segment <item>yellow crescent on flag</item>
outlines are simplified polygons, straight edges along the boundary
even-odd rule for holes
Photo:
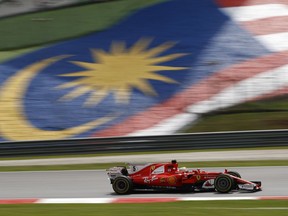
[[[61,139],[77,135],[90,130],[98,126],[114,119],[117,116],[106,116],[84,124],[79,126],[74,127],[59,131],[50,131],[44,130],[37,128],[30,123],[26,118],[23,109],[23,98],[31,81],[41,70],[50,65],[64,58],[69,57],[66,55],[62,55],[60,56],[52,57],[35,63],[30,65],[19,71],[12,77],[5,82],[2,86],[0,90],[0,133],[2,137],[8,140],[33,140],[56,139]]]

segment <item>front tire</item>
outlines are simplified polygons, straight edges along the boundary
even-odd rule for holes
[[[114,191],[118,194],[122,195],[131,193],[133,189],[133,185],[132,182],[130,178],[125,176],[120,176],[116,178],[115,179],[113,182],[112,187]]]
[[[220,193],[227,193],[231,191],[233,189],[234,185],[234,180],[229,176],[224,174],[220,174],[220,175],[216,177],[214,185],[215,185],[215,189]]]

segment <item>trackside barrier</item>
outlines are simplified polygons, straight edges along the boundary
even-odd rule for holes
[[[105,153],[116,153],[138,152],[153,151],[176,150],[210,149],[233,148],[267,147],[288,146],[288,130],[270,130],[268,131],[249,131],[227,132],[197,133],[159,136],[118,137],[102,138],[69,139],[65,140],[26,141],[16,142],[4,142],[0,143],[0,157],[40,155],[55,155],[74,154]]]

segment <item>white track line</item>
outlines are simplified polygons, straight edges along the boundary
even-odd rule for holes
[[[44,199],[40,199],[35,203],[42,204],[91,204],[89,203],[97,204],[108,203],[112,203],[114,199],[112,198],[53,198],[42,198]]]
[[[149,203],[166,202],[189,201],[212,201],[247,200],[288,200],[288,196],[276,197],[270,196],[268,197],[131,197],[109,198],[51,198],[29,199],[0,199],[0,204],[96,204],[117,203]],[[288,207],[253,207],[247,209],[251,210],[284,210],[288,209]],[[246,210],[247,208],[225,208],[211,207],[217,209],[233,209]]]

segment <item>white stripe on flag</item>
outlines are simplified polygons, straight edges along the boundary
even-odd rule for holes
[[[208,100],[202,101],[198,103],[187,108],[188,112],[202,114],[218,109],[222,108],[226,108],[252,99],[262,95],[267,94],[276,90],[283,87],[288,86],[288,65],[284,65],[286,66],[279,67],[273,70],[268,71],[257,75],[251,78],[241,81],[234,85],[225,89],[218,94]]]
[[[263,5],[243,6],[235,7],[221,8],[222,11],[227,14],[232,18],[237,21],[243,22],[244,21],[251,21],[266,18],[280,16],[288,16],[288,9],[287,5],[279,4],[265,4]]]
[[[157,135],[172,134],[174,133],[184,126],[196,121],[198,119],[198,115],[193,113],[180,113],[164,120],[153,126],[146,129],[133,132],[127,135],[132,136],[146,136]]]
[[[256,36],[255,38],[261,42],[266,48],[274,52],[276,52],[288,50],[288,32],[282,32],[284,33],[280,33],[264,35]]]

